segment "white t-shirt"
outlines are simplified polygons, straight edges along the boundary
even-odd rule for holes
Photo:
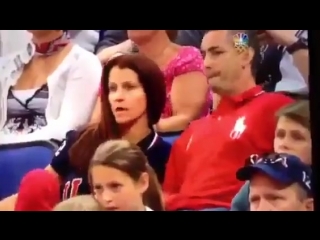
[[[293,62],[293,58],[288,52],[284,52],[279,68],[282,75],[282,79],[276,85],[275,91],[284,91],[294,93],[308,93],[308,87],[303,77],[299,71],[296,67]],[[297,33],[299,36],[307,39],[308,37],[308,31],[306,30],[297,30]]]

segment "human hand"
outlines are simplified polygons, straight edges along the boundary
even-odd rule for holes
[[[97,54],[98,57],[102,64],[103,64],[107,63],[110,59],[112,57],[118,52],[124,52],[122,53],[130,52],[132,49],[132,42],[129,40],[124,41],[124,42],[114,46],[103,49],[102,51]]]
[[[113,47],[109,47],[104,49],[97,54],[97,56],[102,64],[106,64],[113,55],[118,51],[117,46],[111,46]]]

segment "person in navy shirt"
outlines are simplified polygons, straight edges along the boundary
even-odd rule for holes
[[[153,125],[159,121],[166,99],[166,93],[164,77],[161,71],[155,63],[142,55],[121,54],[117,54],[117,56],[110,60],[104,68],[103,79],[101,93],[101,118],[100,122],[81,131],[72,131],[68,133],[65,141],[57,152],[48,169],[58,174],[61,178],[63,182],[62,187],[62,199],[66,199],[76,195],[87,194],[91,192],[87,177],[88,167],[95,150],[99,145],[107,140],[123,138],[138,145],[147,157],[150,165],[155,171],[160,182],[162,182],[164,177],[165,167],[170,151],[171,146],[160,138],[153,130]]]
[[[113,58],[104,66],[101,90],[101,118],[99,122],[77,131],[71,131],[66,134],[66,138],[56,153],[51,164],[45,169],[59,176],[61,180],[61,196],[63,200],[78,195],[87,194],[91,193],[87,177],[89,164],[94,153],[98,146],[108,140],[122,138],[139,146],[147,157],[150,165],[156,173],[160,183],[163,183],[165,168],[171,149],[171,145],[163,140],[154,132],[153,127],[159,120],[166,101],[166,91],[164,79],[161,69],[152,61],[140,54],[118,54]],[[0,209],[9,210],[15,204],[16,194],[0,202]]]
[[[54,172],[59,175],[62,181],[61,195],[61,199],[64,200],[77,195],[89,194],[91,192],[88,180],[87,174],[76,170],[73,166],[69,158],[69,151],[79,138],[80,134],[76,131],[71,131],[67,133],[67,136],[63,143],[59,149],[56,153],[50,165],[47,169]],[[152,166],[156,173],[159,181],[162,182],[164,176],[165,166],[170,152],[171,146],[165,142],[154,131],[150,131],[150,132],[147,136],[140,140],[137,144],[141,149],[147,157],[151,166]]]

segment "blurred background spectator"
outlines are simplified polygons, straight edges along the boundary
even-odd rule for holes
[[[178,30],[128,30],[128,35],[131,41],[133,41],[140,53],[153,60],[163,72],[165,78],[167,98],[165,107],[162,114],[162,117],[155,127],[157,131],[163,133],[176,132],[184,130],[192,120],[199,118],[199,116],[204,116],[208,114],[211,102],[207,80],[204,74],[203,60],[199,50],[193,47],[182,47],[172,42],[176,39]]]
[[[97,46],[97,50],[98,56],[103,63],[107,61],[110,56],[119,51],[122,52],[131,51],[134,45],[128,38],[127,30],[100,30],[100,41]],[[201,42],[204,34],[206,30],[175,30],[178,31],[176,39],[174,41],[176,44],[184,46],[192,46],[200,49]]]
[[[309,73],[308,44],[307,46],[307,30],[259,30],[259,37],[261,48],[262,62],[257,76],[258,80],[264,83],[266,90],[271,91],[277,91],[293,93],[308,93],[308,89],[307,85]]]
[[[49,164],[54,152],[54,145],[60,143],[68,131],[79,128],[89,122],[100,84],[102,67],[97,57],[79,46],[71,42],[68,32],[61,30],[13,30],[4,33],[7,38],[12,33],[14,38],[19,36],[27,42],[19,41],[19,51],[9,54],[4,67],[5,69],[0,75],[1,92],[0,103],[0,145],[6,150],[1,157],[0,166],[1,176],[12,179],[8,184],[6,180],[0,184],[0,199],[16,192],[22,177],[32,169],[43,168]],[[40,153],[32,157],[33,152],[42,149]],[[14,152],[15,160],[10,157]],[[2,46],[8,50],[7,46]]]
[[[97,58],[92,54],[75,44],[71,43],[68,33],[61,30],[29,30],[33,35],[32,41],[25,44],[26,48],[13,60],[17,66],[3,83],[0,102],[2,103],[0,123],[0,143],[4,144],[20,142],[28,142],[40,140],[49,140],[51,139],[62,140],[67,131],[74,129],[87,123],[91,117],[92,109],[97,98],[97,94],[101,77],[101,66]],[[29,57],[32,53],[32,59],[27,62],[25,55]],[[77,107],[81,104],[81,108]]]

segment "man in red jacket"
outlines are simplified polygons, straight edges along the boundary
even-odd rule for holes
[[[203,39],[202,46],[207,76],[213,91],[222,97],[216,110],[209,116],[193,122],[190,126],[173,145],[165,176],[164,189],[167,210],[217,210],[223,208],[228,209],[232,199],[243,184],[236,179],[236,171],[243,166],[247,157],[254,153],[265,153],[273,151],[273,142],[275,127],[275,111],[293,101],[289,98],[279,93],[266,93],[255,82],[255,72],[260,61],[259,46],[255,33],[249,30],[208,30]]]

